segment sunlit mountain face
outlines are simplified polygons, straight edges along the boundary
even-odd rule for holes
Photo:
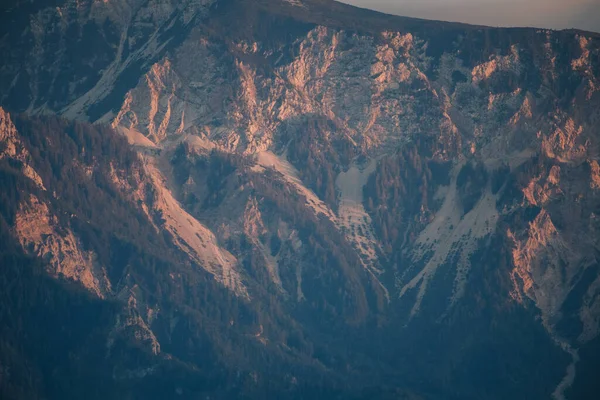
[[[2,3],[0,30],[0,399],[264,399],[595,399],[599,396],[600,312],[600,35],[587,32],[497,28],[396,17],[326,0],[107,0],[50,0]]]

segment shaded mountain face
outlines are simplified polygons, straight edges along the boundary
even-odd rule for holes
[[[583,32],[485,28],[387,16],[324,0],[70,1],[13,2],[2,7],[0,83],[0,232],[2,239],[0,388],[3,398],[174,398],[454,398],[458,399],[553,398],[596,398],[600,338],[600,165],[600,36]]]

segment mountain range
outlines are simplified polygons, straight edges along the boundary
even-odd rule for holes
[[[328,0],[11,0],[0,6],[0,397],[8,399],[118,398],[123,399],[335,398],[368,399],[596,399],[600,393],[600,119],[600,35],[587,32],[474,26],[385,15]]]

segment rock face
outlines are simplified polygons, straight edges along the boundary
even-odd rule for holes
[[[178,394],[257,395],[263,391],[325,397],[359,391],[365,398],[418,395],[435,398],[570,398],[598,389],[590,375],[600,333],[600,166],[600,36],[587,32],[487,28],[386,16],[325,0],[79,1],[64,1],[7,6],[0,41],[0,105],[33,115],[14,125],[8,112],[0,111],[0,161],[25,180],[2,217],[21,252],[41,260],[50,276],[76,282],[103,301],[121,304],[106,328],[109,354],[119,354],[137,344],[148,358],[134,366],[120,359],[111,379],[119,382],[161,375],[169,362],[210,382],[227,382],[231,391],[182,383],[174,389]],[[82,125],[55,122],[50,136],[73,138],[74,160],[60,163],[48,156],[39,121],[44,113],[99,124],[109,139],[131,153],[126,160]],[[67,176],[87,182],[85,187],[117,202],[127,224],[113,225],[92,219],[94,202],[85,191],[60,184]],[[127,254],[146,254],[138,262],[124,262],[100,241]],[[202,367],[221,364],[226,376],[200,373]],[[269,390],[267,371],[276,366],[282,372]],[[331,383],[306,383],[324,373]],[[255,354],[268,354],[269,361],[256,361]],[[373,385],[383,388],[374,394],[365,389]],[[101,146],[91,159],[90,146]]]
[[[51,275],[60,276],[80,282],[83,286],[98,296],[103,297],[110,292],[110,283],[106,276],[106,271],[95,266],[95,257],[93,253],[82,251],[80,241],[73,233],[68,231],[64,234],[59,233],[59,228],[56,218],[50,214],[47,206],[40,201],[33,195],[29,200],[23,203],[16,217],[15,226],[16,233],[23,248],[30,251],[33,255],[47,260]]]

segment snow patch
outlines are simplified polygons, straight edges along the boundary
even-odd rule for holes
[[[305,8],[307,7],[299,0],[281,0],[293,6]]]
[[[129,144],[135,146],[150,148],[157,148],[156,144],[154,143],[140,132],[134,129],[127,128],[122,126],[117,127],[117,131],[125,136]]]
[[[336,185],[340,193],[340,203],[338,212],[339,216],[339,225],[345,233],[346,237],[355,247],[362,256],[363,265],[370,268],[374,268],[378,260],[378,254],[379,246],[374,234],[370,215],[366,211],[363,204],[363,189],[367,182],[369,177],[375,170],[377,164],[377,160],[372,160],[363,170],[355,165],[351,166],[348,171],[340,173],[336,180]]]
[[[262,151],[257,154],[257,165],[253,167],[254,171],[258,172],[269,168],[281,173],[286,181],[294,186],[298,192],[306,198],[307,204],[314,211],[317,216],[323,214],[332,221],[337,223],[337,218],[334,212],[311,190],[304,186],[295,167],[285,159],[285,156],[279,156],[269,151]]]
[[[411,312],[411,317],[417,314],[430,282],[439,267],[444,264],[452,253],[459,252],[460,260],[457,264],[457,270],[451,304],[455,303],[464,294],[465,286],[471,266],[469,258],[476,248],[478,241],[493,232],[499,217],[496,207],[496,199],[488,187],[480,200],[473,209],[463,216],[456,184],[456,178],[463,164],[459,163],[452,172],[453,177],[449,188],[445,195],[444,203],[432,222],[422,231],[417,240],[413,252],[413,261],[417,262],[422,260],[429,254],[433,254],[427,261],[424,268],[409,282],[403,285],[400,294],[400,298],[404,296],[408,290],[419,287],[417,298]]]
[[[156,167],[150,162],[146,162],[146,168],[156,190],[156,200],[155,208],[162,213],[164,227],[173,235],[174,243],[220,282],[239,296],[248,298],[248,294],[237,268],[237,260],[232,254],[218,245],[215,235],[192,216],[183,209],[168,189],[164,178]]]
[[[338,225],[344,233],[347,240],[352,243],[360,256],[361,262],[380,286],[384,292],[389,302],[389,293],[387,289],[379,280],[377,276],[383,273],[382,269],[377,268],[378,262],[378,253],[382,255],[382,251],[374,233],[371,217],[366,211],[363,204],[363,189],[367,182],[370,175],[374,172],[377,165],[377,159],[373,159],[367,166],[362,169],[356,165],[352,165],[347,171],[339,174],[336,180],[336,186],[340,193],[340,202],[338,212],[339,217],[338,221]]]

